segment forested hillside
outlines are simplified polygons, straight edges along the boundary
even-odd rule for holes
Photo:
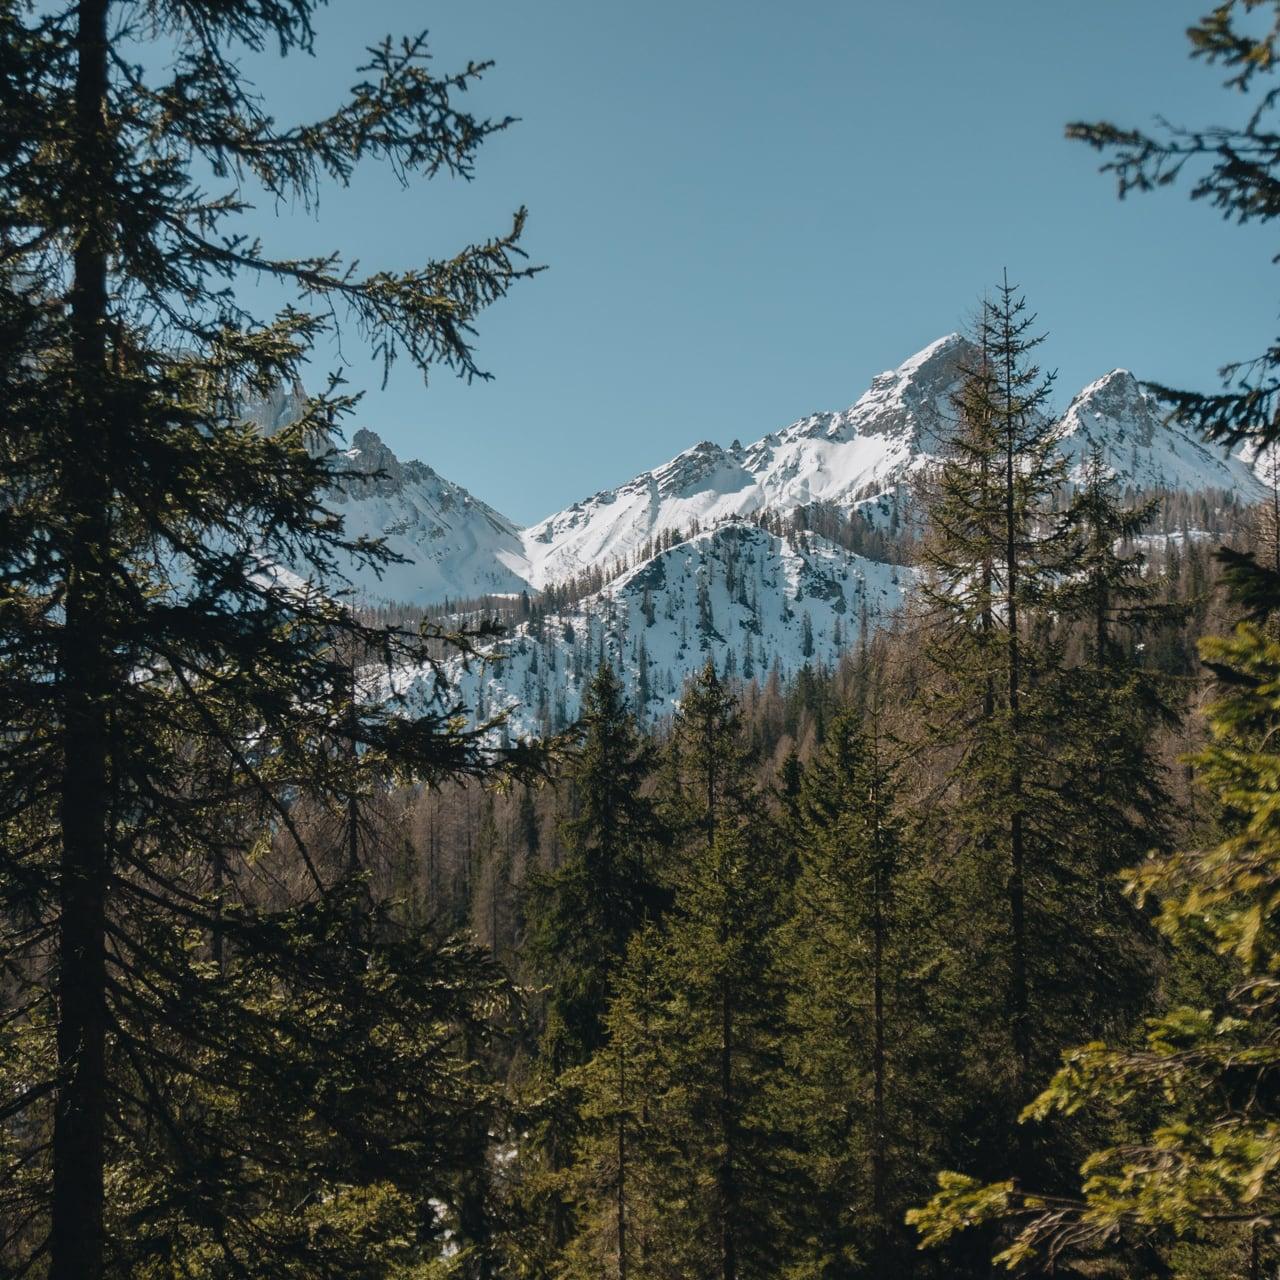
[[[1275,553],[1275,512],[1267,504],[1234,509],[1212,539],[1179,536],[1185,499],[1124,503],[1100,464],[1065,502],[1052,422],[1025,434],[1025,417],[1000,416],[1006,390],[993,361],[969,380],[959,402],[964,429],[950,457],[921,487],[931,515],[905,608],[834,662],[806,664],[795,680],[725,673],[713,659],[681,693],[675,717],[644,730],[607,655],[590,676],[570,756],[543,785],[497,794],[477,787],[395,793],[371,820],[385,885],[438,927],[468,929],[501,960],[525,995],[524,1018],[489,1065],[508,1093],[501,1138],[484,1159],[492,1218],[476,1241],[478,1274],[633,1275],[984,1275],[1005,1238],[999,1225],[953,1237],[924,1254],[904,1215],[927,1200],[944,1169],[981,1183],[1009,1176],[1068,1201],[1079,1165],[1109,1131],[1107,1120],[1018,1121],[1067,1050],[1090,1041],[1129,1040],[1163,1007],[1215,1000],[1228,971],[1207,949],[1173,946],[1159,930],[1156,907],[1125,894],[1126,869],[1215,839],[1227,820],[1185,763],[1208,739],[1211,678],[1196,656],[1201,636],[1228,628],[1236,612],[1221,583],[1216,546]],[[1085,1251],[1125,1269],[1078,1273],[1149,1275],[1163,1251],[1140,1229]],[[1226,1224],[1193,1251],[1202,1275],[1228,1275],[1254,1237]],[[991,342],[1013,352],[1015,379],[1032,371],[1012,294],[988,316]]]

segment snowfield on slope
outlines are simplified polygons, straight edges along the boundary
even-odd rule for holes
[[[478,720],[506,711],[510,736],[525,737],[564,728],[578,717],[583,690],[602,660],[620,673],[634,706],[650,719],[672,711],[686,677],[710,660],[727,678],[766,679],[774,668],[784,680],[808,664],[833,666],[843,652],[901,608],[912,571],[866,559],[812,534],[784,539],[749,523],[727,522],[657,555],[566,612],[519,625],[484,664],[454,662],[450,695],[474,710]],[[428,673],[407,670],[397,673],[385,689],[421,707],[434,697],[434,683]]]
[[[943,455],[954,426],[952,399],[973,348],[954,333],[931,344],[896,369],[877,375],[868,391],[847,411],[812,415],[750,445],[701,443],[664,465],[543,520],[523,533],[524,553],[533,586],[542,587],[592,567],[630,556],[660,533],[768,511],[785,513],[814,502],[832,503],[844,509],[880,507],[909,484],[915,473]],[[1136,490],[1233,490],[1249,502],[1261,498],[1264,488],[1246,459],[1209,445],[1176,424],[1168,423],[1131,373],[1117,369],[1085,388],[1073,399],[1063,419],[1063,449],[1074,477],[1095,445],[1123,485]]]

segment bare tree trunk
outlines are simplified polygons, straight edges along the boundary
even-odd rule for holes
[[[99,1280],[104,1266],[104,1173],[107,1100],[105,1056],[107,1021],[105,930],[108,860],[110,650],[107,639],[111,485],[107,470],[110,421],[106,390],[107,259],[105,234],[111,211],[93,203],[93,193],[103,191],[106,159],[107,21],[108,0],[80,0],[75,41],[77,62],[73,142],[80,197],[91,203],[75,230],[83,231],[74,253],[71,295],[71,347],[80,394],[80,447],[68,450],[63,477],[64,499],[74,522],[66,570],[65,618],[58,677],[65,720],[59,810],[61,841],[57,1051],[59,1076],[52,1144],[53,1190],[50,1232],[50,1280]]]

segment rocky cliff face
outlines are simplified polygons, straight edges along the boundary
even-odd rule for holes
[[[348,565],[347,572],[357,596],[369,601],[392,601],[421,605],[482,595],[518,592],[527,585],[519,530],[510,520],[419,461],[401,462],[373,431],[359,429],[341,460],[343,480],[333,498],[334,509],[342,516],[347,535],[380,538],[405,562],[387,566],[380,577]]]

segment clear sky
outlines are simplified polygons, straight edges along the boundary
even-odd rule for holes
[[[1221,362],[1261,349],[1277,318],[1274,246],[1261,231],[1230,226],[1177,191],[1119,201],[1094,152],[1062,139],[1067,119],[1230,121],[1242,110],[1214,70],[1189,60],[1183,30],[1210,0],[794,0],[646,0],[335,0],[321,13],[316,58],[252,63],[269,103],[282,120],[324,110],[373,38],[428,26],[441,71],[481,58],[496,59],[474,105],[522,121],[484,146],[474,183],[422,182],[404,191],[374,166],[359,172],[350,191],[326,191],[317,220],[263,209],[256,228],[277,249],[339,247],[371,267],[409,266],[505,228],[514,208],[528,205],[527,250],[549,268],[482,317],[478,353],[495,380],[469,386],[440,373],[428,385],[403,366],[384,392],[353,334],[343,343],[349,381],[368,390],[356,424],[374,427],[402,457],[419,457],[520,522],[529,522],[658,463],[701,439],[748,441],[817,409],[846,407],[878,372],[960,325],[1006,264],[1051,333],[1044,360],[1059,369],[1061,399],[1116,365],[1164,382],[1209,388]],[[339,356],[317,352],[319,370]]]

